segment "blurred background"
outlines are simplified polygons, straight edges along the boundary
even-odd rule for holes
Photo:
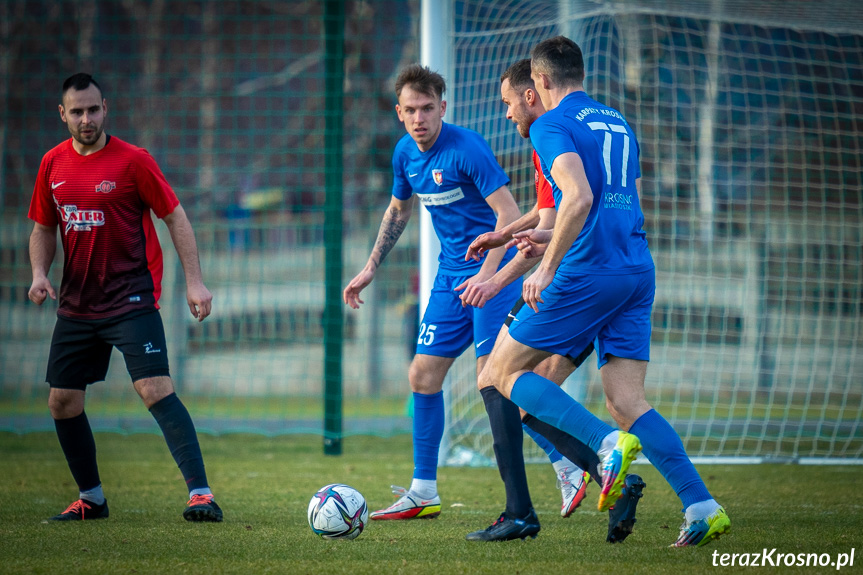
[[[195,227],[206,284],[214,294],[213,316],[198,325],[186,308],[183,278],[165,227],[158,224],[167,263],[162,304],[175,383],[202,432],[323,433],[325,360],[342,366],[336,400],[343,396],[343,432],[389,435],[411,431],[408,370],[417,330],[419,217],[415,217],[365,295],[360,311],[334,306],[326,293],[328,276],[342,286],[363,266],[390,196],[392,148],[404,132],[395,115],[393,84],[400,67],[420,59],[421,1],[110,0],[72,1],[4,0],[0,6],[0,430],[19,432],[54,429],[46,408],[45,368],[56,305],[35,306],[26,299],[30,280],[27,210],[41,156],[69,135],[57,112],[62,80],[80,70],[95,75],[108,102],[107,132],[150,151],[177,192]],[[674,424],[694,456],[860,461],[863,450],[863,7],[853,0],[743,2],[739,0],[495,1],[431,1],[430,18],[447,18],[447,32],[435,40],[449,53],[446,119],[482,133],[508,173],[523,211],[534,204],[529,142],[520,139],[499,100],[499,75],[539,41],[559,33],[575,39],[584,49],[589,95],[623,112],[640,140],[645,226],[658,271],[647,399]],[[444,457],[452,464],[489,464],[493,454],[470,356],[460,359],[446,388],[449,411]],[[94,429],[125,432],[158,431],[130,385],[121,356],[115,352],[107,382],[90,387],[87,411]],[[566,390],[608,419],[593,357],[566,383]],[[326,187],[333,173],[330,121],[341,126],[341,185]],[[52,278],[58,284],[63,260],[57,259]],[[341,99],[326,89],[336,79]],[[526,442],[532,459],[542,454]]]

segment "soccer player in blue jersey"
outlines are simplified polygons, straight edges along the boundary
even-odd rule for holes
[[[521,480],[524,470],[521,429],[511,423],[519,409],[486,380],[481,380],[486,386],[480,389],[488,412],[498,466],[505,485],[507,500],[505,512],[488,528],[470,533],[465,538],[475,541],[501,541],[535,536],[540,528],[538,518],[526,505],[530,500],[527,482]],[[563,495],[562,516],[568,517],[583,500],[590,475],[580,468],[588,469],[597,478],[601,476],[600,463],[596,453],[577,439],[529,415],[522,412],[524,430],[535,439],[551,458],[564,454],[569,457],[553,463],[558,471]],[[514,234],[533,228],[544,230],[553,229],[556,213],[552,188],[542,173],[538,155],[533,151],[537,200],[535,208],[505,228],[481,235],[471,243],[465,258],[480,258],[485,250],[507,244]],[[530,125],[546,111],[532,81],[530,59],[523,59],[511,65],[501,77],[501,98],[506,107],[506,117],[515,123],[520,136],[529,138]],[[538,262],[538,258],[525,257],[525,249],[489,280],[468,286],[461,297],[466,304],[480,306],[495,296],[501,288],[533,268]],[[623,494],[609,514],[608,542],[622,542],[632,531],[635,521],[635,512],[645,484],[638,475],[629,475]],[[589,342],[584,350],[575,356],[552,355],[535,367],[535,372],[560,385],[594,350],[593,342]],[[502,331],[506,330],[524,302],[521,298],[511,312]]]
[[[731,529],[725,510],[714,500],[689,459],[677,432],[645,401],[644,382],[649,354],[650,316],[655,290],[655,271],[644,231],[638,191],[641,186],[638,143],[632,130],[619,112],[588,97],[583,88],[584,64],[580,48],[573,41],[560,36],[539,43],[531,52],[532,79],[547,111],[530,128],[531,141],[539,155],[543,171],[552,186],[559,215],[552,233],[542,232],[549,240],[537,272],[524,282],[522,293],[526,303],[505,335],[498,341],[480,378],[480,386],[490,382],[525,411],[589,444],[603,459],[603,484],[598,506],[601,511],[613,506],[620,496],[629,464],[643,448],[646,455],[683,501],[685,520],[675,546],[703,545]],[[597,418],[552,382],[534,373],[531,368],[550,355],[577,352],[594,340],[608,409],[622,431],[617,431]]]
[[[521,216],[518,207],[508,188],[509,180],[483,138],[476,132],[442,122],[446,107],[443,97],[445,82],[440,75],[420,65],[410,65],[399,74],[395,87],[398,103],[396,110],[408,133],[396,145],[392,162],[394,174],[392,197],[381,224],[375,245],[365,267],[346,287],[343,295],[345,303],[356,310],[363,302],[359,294],[374,278],[375,273],[402,233],[410,217],[415,196],[428,209],[441,246],[438,271],[420,328],[415,357],[410,366],[409,379],[414,401],[413,443],[414,447],[414,477],[409,489],[393,487],[398,499],[391,507],[371,513],[371,519],[404,519],[434,517],[440,514],[441,504],[436,482],[438,453],[444,426],[443,381],[450,366],[473,342],[477,359],[477,374],[481,371],[510,308],[519,295],[521,282],[515,282],[502,291],[499,298],[480,309],[463,306],[456,290],[491,277],[514,256],[516,250],[496,249],[490,251],[483,262],[465,261],[464,255],[472,238],[491,230],[502,228]]]

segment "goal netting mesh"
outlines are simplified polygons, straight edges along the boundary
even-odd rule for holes
[[[863,453],[863,185],[863,5],[857,2],[633,1],[624,3],[511,1],[491,4],[480,0],[457,2],[453,35],[454,77],[449,78],[449,120],[484,134],[509,175],[523,210],[534,203],[529,142],[520,138],[500,102],[498,76],[514,61],[527,57],[535,43],[556,34],[568,35],[584,49],[587,90],[592,97],[623,112],[640,140],[645,227],[657,269],[657,294],[653,312],[652,353],[646,384],[648,401],[675,426],[692,456],[859,459]],[[462,357],[451,372],[445,455],[451,465],[489,463],[494,457],[485,411],[476,388],[472,358]],[[565,384],[564,389],[609,422],[594,355]],[[538,461],[544,454],[528,440],[525,454]]]

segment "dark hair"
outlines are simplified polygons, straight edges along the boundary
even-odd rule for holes
[[[568,86],[574,84],[582,84],[585,74],[584,61],[581,49],[574,41],[562,36],[558,36],[543,41],[533,48],[531,55],[531,63],[533,68],[548,76],[553,83],[560,86]]]
[[[509,80],[511,87],[517,91],[521,91],[530,88],[534,88],[534,83],[531,77],[531,59],[522,59],[514,63],[501,75],[500,80],[501,84],[505,80]]]
[[[399,97],[403,88],[408,84],[413,89],[423,94],[441,99],[446,89],[445,80],[439,73],[432,71],[427,67],[416,64],[411,64],[402,70],[398,76],[395,85],[395,92],[397,97]]]
[[[69,89],[74,89],[77,91],[86,90],[90,85],[94,85],[99,91],[101,97],[102,91],[100,86],[91,75],[84,73],[76,73],[65,80],[62,86],[61,99]]]

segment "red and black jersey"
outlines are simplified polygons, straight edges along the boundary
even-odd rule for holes
[[[63,275],[59,295],[59,315],[76,319],[99,319],[123,314],[137,309],[158,308],[163,267],[162,254],[150,212],[162,218],[174,211],[179,201],[155,161],[146,150],[109,136],[103,149],[86,156],[79,155],[73,147],[71,138],[48,152],[42,159],[28,215],[33,221],[46,226],[60,226],[64,255]]]
[[[554,199],[551,185],[544,176],[540,164],[540,159],[535,149],[532,153],[533,162],[535,169],[535,183],[537,198],[537,205],[538,209],[551,208],[555,207]]]

